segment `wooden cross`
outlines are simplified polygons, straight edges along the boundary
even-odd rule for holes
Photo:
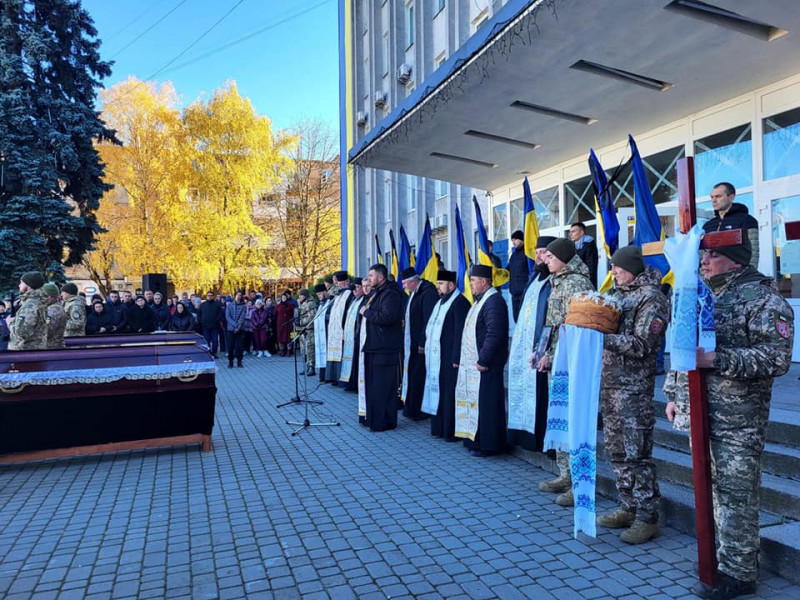
[[[698,569],[700,581],[711,587],[716,586],[718,575],[717,570],[711,476],[709,408],[708,404],[705,371],[697,369],[688,373],[692,454],[698,552]],[[696,211],[693,157],[685,157],[677,162],[678,186],[679,229],[685,235],[696,224]],[[743,244],[742,230],[737,229],[705,233],[699,245],[702,250]],[[663,255],[664,241],[642,244],[643,256]]]

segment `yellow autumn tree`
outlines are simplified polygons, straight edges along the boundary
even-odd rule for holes
[[[104,121],[117,132],[122,146],[100,145],[99,149],[106,166],[106,181],[116,187],[101,200],[100,223],[107,231],[99,235],[96,250],[86,259],[102,268],[111,256],[118,270],[133,278],[149,272],[166,272],[177,287],[197,289],[211,288],[226,289],[258,281],[269,264],[265,232],[253,223],[252,206],[255,198],[275,184],[286,167],[282,152],[294,142],[290,136],[272,134],[270,120],[256,114],[248,100],[242,98],[233,83],[215,92],[209,102],[197,101],[181,114],[177,96],[171,83],[142,82],[131,78],[101,93]]]

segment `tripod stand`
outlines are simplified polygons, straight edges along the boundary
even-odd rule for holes
[[[321,405],[324,402],[315,400],[302,400],[299,391],[299,381],[298,362],[297,358],[299,351],[299,342],[306,333],[311,324],[310,324],[296,332],[296,337],[289,342],[289,346],[292,346],[294,362],[295,392],[295,395],[287,401],[277,405],[276,408],[281,408],[287,406],[304,402]]]

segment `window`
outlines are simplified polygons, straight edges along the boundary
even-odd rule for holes
[[[382,58],[383,64],[383,74],[384,76],[388,74],[390,69],[390,50],[389,35],[388,31],[384,33],[383,40],[383,54]]]
[[[389,223],[392,219],[392,208],[391,195],[392,197],[391,179],[387,177],[384,182],[384,221]]]
[[[531,193],[538,223],[540,230],[558,226],[560,213],[559,200],[559,190],[557,186],[536,192]]]
[[[775,242],[775,277],[780,293],[786,298],[800,298],[800,240],[794,239],[787,235],[785,224],[800,221],[800,195],[773,200],[772,207],[773,238]]]
[[[418,180],[416,176],[406,175],[405,178],[406,204],[408,213],[416,210],[417,191],[416,189]]]
[[[490,239],[493,241],[493,254],[502,258],[507,256],[508,239],[509,235],[507,224],[506,216],[508,212],[508,204],[505,203],[492,207],[493,227]]]
[[[722,181],[731,182],[737,189],[752,186],[753,180],[751,125],[750,123],[697,140],[694,144],[695,187],[698,195],[709,194],[714,184]]]
[[[448,196],[448,183],[444,181],[437,181],[437,197],[442,198]]]
[[[446,4],[446,0],[438,0],[437,5],[437,13],[445,9]]]
[[[678,146],[642,158],[650,189],[655,205],[677,199],[677,162],[686,155],[684,146]],[[632,173],[630,167],[610,186],[616,208],[634,206],[634,193]],[[605,173],[610,181],[613,174],[613,170],[609,170]],[[594,203],[594,190],[590,201]]]
[[[415,13],[415,8],[413,2],[406,6],[406,20],[407,42],[407,46],[409,47],[414,44],[415,38],[415,25],[414,21]]]
[[[764,173],[764,180],[770,180],[800,173],[800,108],[785,112],[763,119]]]
[[[512,233],[518,230],[524,230],[524,198],[518,198],[510,202],[510,224],[509,231]]]
[[[566,215],[565,222],[568,225],[577,221],[584,221],[594,220],[596,217],[594,205],[594,193],[591,176],[587,176],[582,178],[571,181],[564,184],[565,204]]]
[[[331,177],[333,173],[333,171],[329,169],[326,169],[322,171],[321,176],[321,183],[323,186],[327,184],[330,180]]]

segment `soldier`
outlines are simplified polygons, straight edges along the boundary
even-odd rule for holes
[[[43,295],[46,302],[47,340],[47,349],[64,347],[64,337],[67,320],[67,316],[59,300],[59,291],[57,285],[51,282],[48,282],[42,286]]]
[[[619,535],[622,541],[632,544],[643,543],[656,536],[660,530],[658,525],[660,493],[656,479],[656,468],[652,457],[653,441],[656,356],[663,340],[669,313],[668,303],[660,288],[661,275],[658,270],[645,266],[640,246],[627,246],[616,251],[611,259],[611,268],[617,286],[607,294],[621,303],[622,313],[618,334],[605,334],[600,400],[604,426],[604,440],[615,474],[620,506],[617,510],[597,517],[598,526],[613,528],[627,528]]]
[[[45,282],[44,278],[40,272],[27,272],[22,277],[19,284],[20,304],[15,317],[8,318],[7,322],[10,333],[9,350],[33,350],[46,348],[47,342],[47,329],[45,299],[41,289]]]
[[[307,289],[301,289],[299,295],[298,324],[300,328],[304,328],[308,327],[303,335],[300,345],[306,365],[306,376],[313,376],[316,374],[315,367],[315,327],[313,323],[317,308],[317,303],[312,297]]]
[[[588,268],[578,255],[573,242],[561,237],[548,244],[545,259],[552,275],[551,280],[552,291],[548,299],[547,312],[544,325],[551,327],[551,337],[546,354],[539,361],[537,367],[540,372],[549,372],[558,339],[558,329],[565,320],[569,302],[574,295],[593,290]],[[560,474],[557,478],[539,483],[539,490],[559,494],[556,500],[557,504],[567,507],[574,505],[573,494],[568,452],[557,451],[556,459]]]
[[[87,318],[85,306],[80,296],[77,295],[78,289],[74,283],[67,283],[62,287],[60,296],[67,319],[64,335],[66,337],[81,336],[85,336],[86,320]]]
[[[714,600],[724,600],[755,592],[758,572],[761,463],[767,428],[773,378],[785,374],[790,367],[794,332],[794,315],[792,309],[777,290],[773,280],[760,273],[751,264],[752,251],[749,244],[706,250],[701,261],[701,271],[714,296],[716,351],[707,353],[697,349],[697,367],[706,369],[710,424],[710,445],[715,523],[719,542],[717,553],[720,575],[717,585],[712,588],[698,581],[692,590],[699,596]],[[673,420],[675,405],[671,401],[667,406],[667,416]]]

